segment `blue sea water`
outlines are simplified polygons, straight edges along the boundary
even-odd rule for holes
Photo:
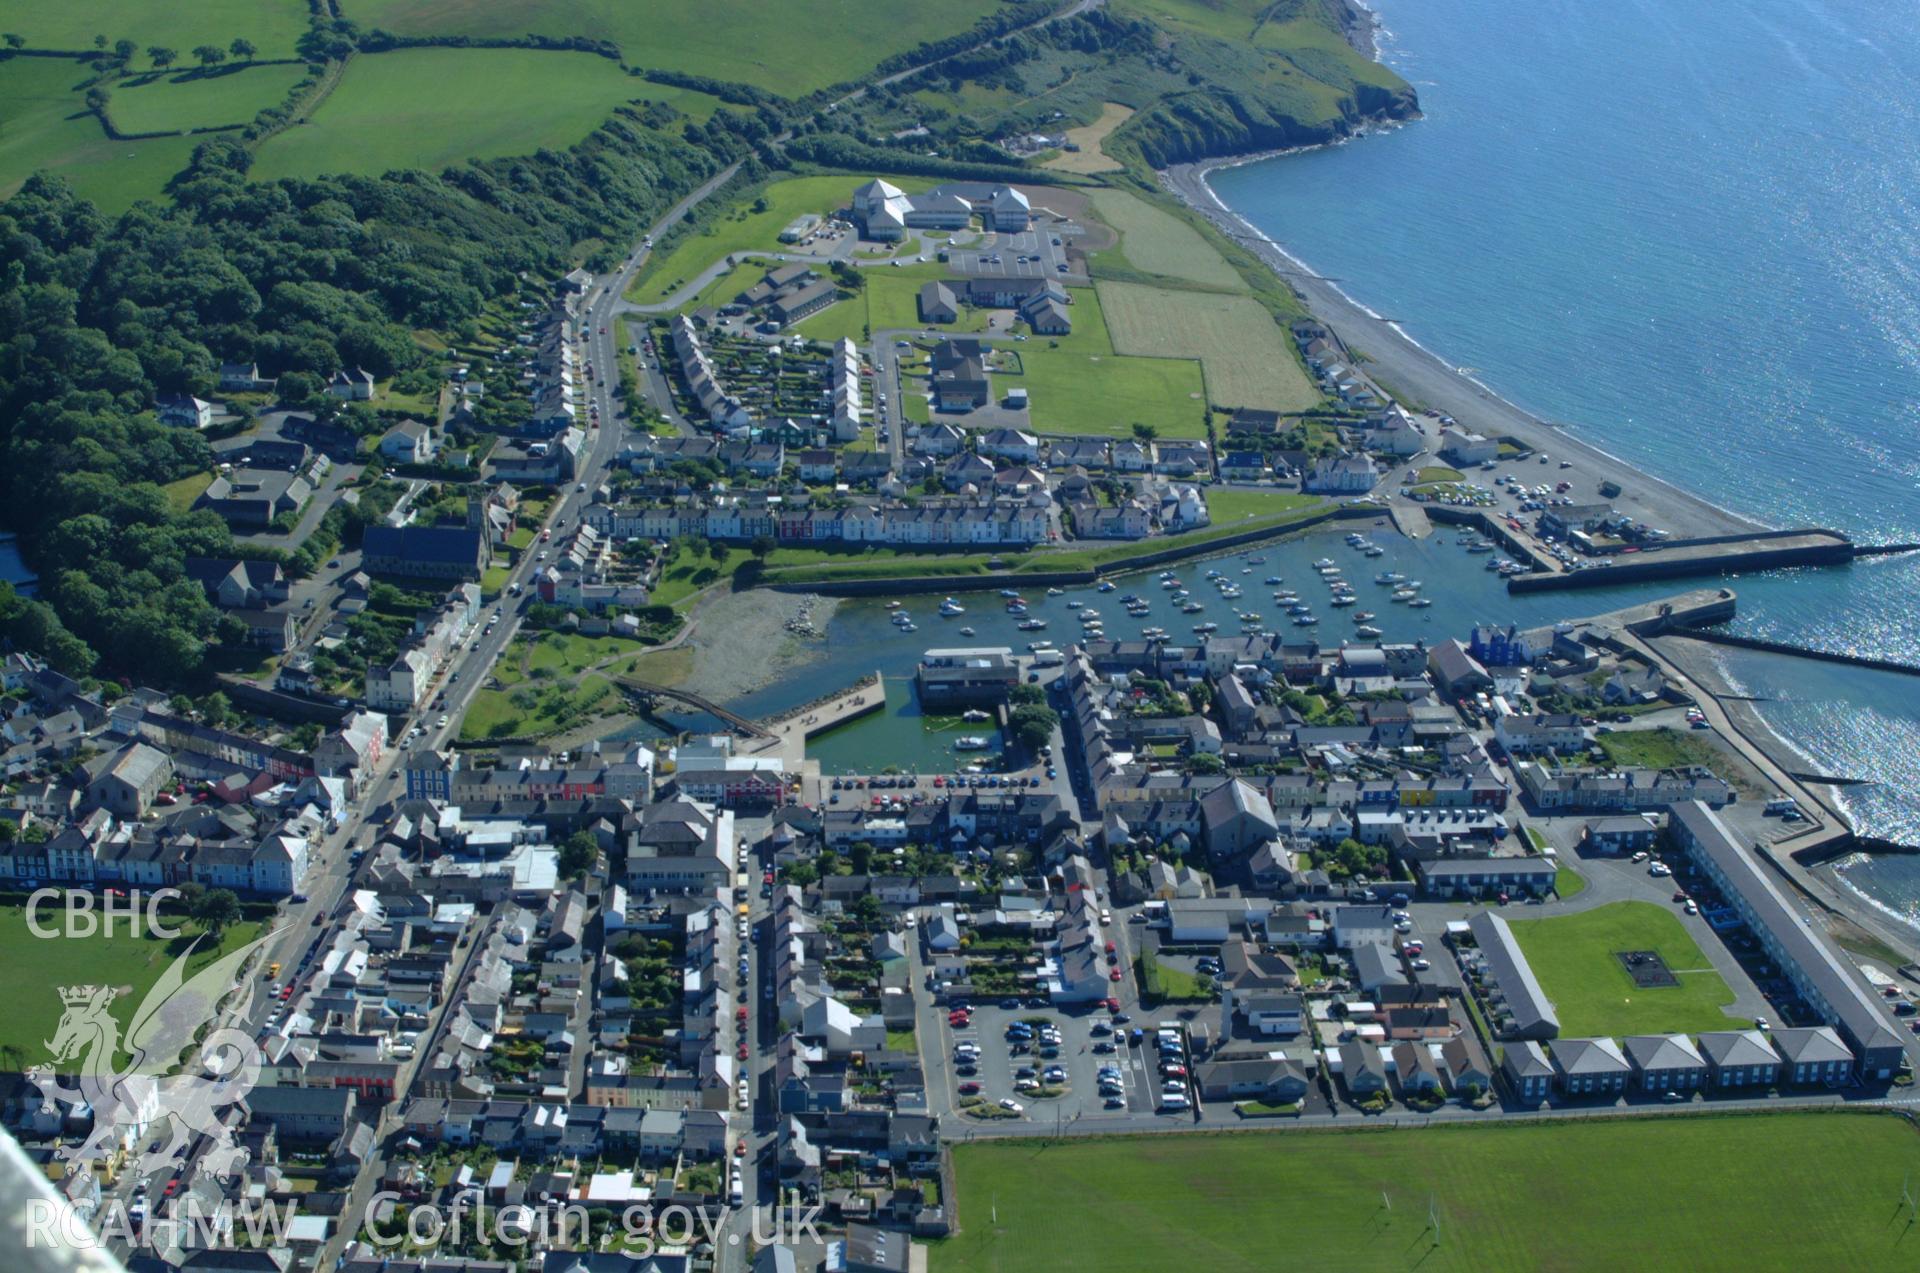
[[[1599,5],[1558,0],[1379,0],[1383,58],[1419,89],[1426,119],[1341,146],[1217,171],[1213,188],[1236,212],[1429,348],[1516,402],[1666,479],[1770,525],[1835,525],[1864,540],[1920,540],[1920,100],[1920,7],[1821,0],[1629,0]],[[1817,762],[1884,782],[1849,794],[1849,810],[1865,831],[1920,840],[1920,680],[1731,654],[1727,670],[1752,692],[1777,699],[1763,708],[1779,730]],[[1920,663],[1920,560],[1901,558],[1742,584],[1742,631]],[[1920,897],[1920,862],[1876,863],[1870,888],[1900,906]]]

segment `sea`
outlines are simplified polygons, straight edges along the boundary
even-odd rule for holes
[[[1376,0],[1381,57],[1419,89],[1424,119],[1347,143],[1216,171],[1211,184],[1225,203],[1318,273],[1496,392],[1648,471],[1766,524],[1835,526],[1864,541],[1920,541],[1920,93],[1920,6],[1819,0],[1614,0]],[[1723,668],[1812,767],[1868,781],[1843,793],[1845,809],[1863,833],[1920,844],[1920,678],[1727,650]],[[1908,556],[1741,580],[1738,630],[1796,643],[1920,663],[1920,559]],[[1920,857],[1886,856],[1850,869],[1847,881],[1895,912],[1920,905]]]

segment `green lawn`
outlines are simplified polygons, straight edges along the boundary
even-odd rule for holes
[[[168,179],[186,166],[198,138],[175,137],[118,143],[107,139],[97,119],[85,109],[80,84],[88,74],[77,62],[47,58],[16,58],[5,61],[0,72],[0,199],[12,195],[35,170],[46,170],[65,178],[81,196],[92,200],[108,215],[118,214],[140,199],[159,199]]]
[[[698,231],[676,242],[671,251],[650,261],[636,276],[626,295],[628,300],[642,304],[657,304],[731,253],[752,250],[771,252],[782,250],[777,237],[784,227],[803,213],[828,213],[846,206],[861,178],[849,175],[794,178],[775,182]],[[739,268],[740,281],[731,291],[743,289],[773,263],[758,262]],[[935,183],[923,178],[889,177],[894,184],[910,192],[925,190]],[[763,211],[752,210],[763,203]]]
[[[1124,353],[1164,358],[1198,358],[1203,365],[1208,400],[1223,407],[1254,407],[1291,413],[1317,405],[1322,397],[1305,373],[1288,338],[1263,305],[1251,296],[1167,289],[1143,284],[1101,281],[1097,288],[1116,349]]]
[[[708,96],[630,78],[612,61],[586,53],[519,49],[420,48],[356,56],[338,86],[305,125],[285,130],[262,144],[251,175],[258,179],[338,173],[378,174],[400,168],[442,169],[470,159],[527,154],[541,148],[565,148],[583,139],[621,103],[642,99],[664,101],[702,118],[718,103]]]
[[[1459,482],[1464,480],[1464,474],[1453,468],[1441,466],[1428,466],[1420,469],[1416,474],[1416,482],[1423,483]]]
[[[1095,255],[1094,270],[1097,277],[1105,265],[1126,265],[1141,273],[1160,275],[1204,286],[1244,292],[1248,286],[1231,264],[1186,221],[1122,190],[1096,190],[1089,193],[1095,214],[1121,236],[1117,247]]]
[[[209,43],[224,50],[237,35],[252,41],[262,58],[294,58],[296,40],[308,30],[310,8],[303,0],[195,0],[190,4],[159,3],[155,0],[73,0],[57,5],[32,3],[28,0],[0,0],[0,30],[24,36],[28,48],[92,52],[95,35],[104,35],[110,43],[123,38],[132,40],[140,50],[132,63],[137,70],[149,66],[145,50],[156,44],[176,49],[182,63],[193,63],[191,49]],[[5,72],[13,75],[17,62]]]
[[[928,281],[949,279],[956,276],[947,267],[935,261],[895,267],[867,268],[865,293],[869,325],[875,333],[885,330],[918,329],[925,327],[920,321],[917,301],[919,288]],[[958,321],[938,328],[943,331],[974,332],[984,331],[992,311],[961,306]]]
[[[1720,760],[1719,753],[1707,739],[1710,735],[1705,730],[1698,734],[1663,727],[1645,730],[1625,730],[1597,737],[1596,742],[1611,762],[1618,765],[1663,768],[1697,764],[1713,766]]]
[[[568,675],[576,675],[601,662],[634,652],[636,646],[634,641],[616,636],[589,636],[577,633],[542,633],[533,644],[528,666],[534,670],[545,670]]]
[[[179,918],[166,921],[184,928],[184,937],[172,941],[127,935],[123,921],[116,924],[114,937],[39,939],[28,929],[24,905],[0,905],[0,964],[20,990],[20,999],[0,1023],[0,1069],[17,1070],[49,1060],[43,1043],[52,1038],[65,1008],[56,989],[64,985],[106,984],[124,988],[111,1004],[111,1015],[125,1027],[154,983],[200,932]],[[247,922],[225,932],[217,950],[207,949],[195,955],[188,966],[189,977],[222,953],[234,950],[260,935],[260,925]],[[38,920],[43,929],[61,924],[60,913],[42,906]]]
[[[1752,1022],[1730,1016],[1721,1010],[1733,1002],[1734,994],[1671,910],[1653,902],[1616,902],[1587,911],[1545,919],[1515,920],[1510,925],[1547,997],[1554,1003],[1564,1037],[1612,1036],[1741,1028]],[[1676,987],[1639,990],[1615,954],[1639,950],[1657,951],[1681,983]]]
[[[488,689],[477,692],[461,722],[461,738],[472,741],[511,736],[542,736],[564,730],[612,709],[618,702],[618,689],[605,677],[595,673],[577,680],[556,678],[541,682],[523,682],[503,690]]]
[[[1290,492],[1222,487],[1208,487],[1205,492],[1212,522],[1215,527],[1230,527],[1239,522],[1259,519],[1304,508],[1320,506],[1324,502],[1320,497]]]
[[[210,471],[189,475],[161,487],[173,511],[183,513],[191,509],[195,502],[211,483],[213,475]]]
[[[1162,438],[1204,438],[1207,403],[1199,362],[1188,358],[1120,356],[1113,346],[1096,291],[1090,288],[1071,289],[1073,333],[1062,338],[1035,336],[1011,347],[1018,355],[1020,374],[994,373],[993,390],[998,397],[1017,387],[1029,390],[1033,427],[1042,434],[1128,436],[1134,423],[1151,424]]]
[[[933,1273],[1149,1273],[1194,1267],[1214,1273],[1263,1273],[1276,1268],[1482,1273],[1587,1270],[1911,1270],[1916,1236],[1901,1211],[1902,1184],[1920,1172],[1920,1135],[1896,1117],[1870,1114],[1793,1113],[1369,1131],[1172,1135],[1054,1141],[1023,1139],[957,1145],[953,1152],[962,1232],[930,1248]]]
[[[250,122],[261,109],[281,103],[294,84],[306,76],[306,68],[299,63],[230,68],[204,78],[193,71],[172,71],[159,75],[142,74],[108,86],[111,93],[109,112],[118,130],[128,133],[177,131]]]
[[[1587,885],[1584,877],[1572,869],[1562,867],[1557,869],[1554,884],[1555,894],[1563,901],[1575,898],[1586,889]]]
[[[963,32],[996,7],[996,0],[907,0],[888,6],[883,17],[858,0],[791,0],[772,6],[761,0],[658,0],[642,5],[623,0],[354,0],[346,12],[363,27],[378,27],[403,35],[461,34],[486,37],[521,37],[529,33],[613,40],[627,65],[672,70],[761,86],[797,98],[828,85],[858,78],[884,58],[922,43]]]

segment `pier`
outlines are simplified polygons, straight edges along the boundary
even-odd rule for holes
[[[796,740],[800,743],[849,721],[882,710],[886,702],[883,676],[877,671],[851,686],[801,705],[763,723],[763,727],[771,736],[784,740]]]

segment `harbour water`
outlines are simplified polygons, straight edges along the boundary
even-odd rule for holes
[[[1499,393],[1660,476],[1770,525],[1832,525],[1865,540],[1920,540],[1920,223],[1911,202],[1919,181],[1920,9],[1818,0],[1706,0],[1680,7],[1642,0],[1595,6],[1555,0],[1379,0],[1383,57],[1418,87],[1427,118],[1386,134],[1216,172],[1211,184],[1224,201],[1318,272]],[[1727,673],[1760,697],[1767,720],[1820,767],[1879,781],[1843,795],[1861,830],[1892,839],[1920,839],[1920,680],[1728,651]],[[1920,663],[1920,560],[1904,558],[1740,583],[1742,632]],[[1901,858],[1850,872],[1859,886],[1902,912],[1920,898],[1920,859]],[[1511,602],[1474,617],[1526,614]]]

